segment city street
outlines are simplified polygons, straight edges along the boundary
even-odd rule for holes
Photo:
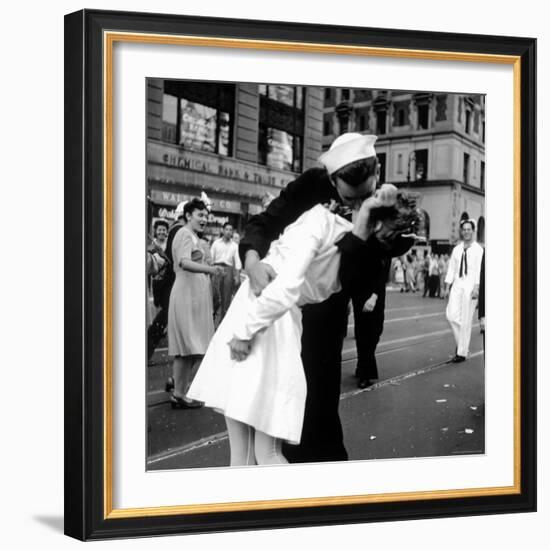
[[[448,363],[455,350],[454,340],[444,314],[446,301],[435,298],[422,298],[421,294],[401,293],[388,289],[384,333],[377,350],[377,357],[380,381],[370,388],[358,390],[354,376],[356,355],[352,315],[344,345],[340,410],[350,460],[379,459],[473,454],[484,453],[485,425],[483,342],[475,316],[469,360],[459,364]],[[171,363],[167,353],[166,344],[162,342],[148,368],[148,470],[225,466],[229,464],[229,449],[223,416],[210,409],[172,410],[163,386],[171,371]]]

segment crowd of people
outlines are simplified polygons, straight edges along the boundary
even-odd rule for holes
[[[463,304],[479,291],[479,255],[476,247],[463,243],[460,270],[455,265],[455,250],[451,259],[425,253],[421,261],[410,250],[418,239],[419,215],[414,197],[387,184],[378,185],[379,167],[374,146],[377,137],[352,133],[340,135],[319,159],[322,167],[309,169],[292,182],[261,213],[250,219],[237,246],[231,225],[225,224],[219,238],[210,244],[204,238],[209,204],[198,198],[177,206],[177,220],[171,225],[158,220],[148,252],[147,266],[156,313],[148,329],[149,358],[167,328],[169,355],[173,357],[172,406],[178,408],[210,407],[224,414],[229,436],[231,466],[348,460],[339,413],[342,348],[348,325],[349,303],[353,305],[358,358],[356,372],[358,388],[366,388],[378,379],[375,351],[383,329],[387,279],[393,277],[403,292],[424,289],[424,295],[444,297],[451,281],[453,288],[447,314],[458,342],[456,358],[468,353],[469,340],[464,335],[473,315],[472,304]]]
[[[206,201],[197,198],[179,204],[175,210],[176,220],[171,224],[165,219],[157,220],[153,227],[154,236],[147,250],[148,290],[153,294],[153,300],[148,301],[148,334],[148,358],[150,359],[163,336],[168,330],[168,352],[173,358],[173,372],[167,383],[173,408],[200,408],[202,403],[186,398],[190,381],[202,358],[217,326],[223,318],[240,283],[242,268],[238,253],[238,235],[230,223],[224,223],[219,237],[211,242],[206,238],[204,232],[207,222],[209,209]],[[154,318],[150,310],[153,305],[158,309]]]
[[[448,297],[445,291],[445,279],[448,270],[449,258],[449,254],[433,254],[425,249],[421,257],[415,253],[410,253],[398,258],[393,259],[391,271],[391,279],[399,288],[401,292],[422,292],[423,297],[439,298],[444,299]]]

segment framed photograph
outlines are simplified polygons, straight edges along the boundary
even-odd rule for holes
[[[536,39],[86,10],[65,17],[65,532],[82,540],[536,511]]]

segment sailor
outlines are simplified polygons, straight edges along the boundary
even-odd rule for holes
[[[476,307],[479,294],[481,262],[483,255],[483,248],[475,240],[475,221],[470,219],[461,220],[460,227],[462,241],[453,250],[449,261],[447,274],[445,279],[446,291],[450,291],[446,314],[454,334],[456,345],[456,353],[452,360],[456,363],[465,361],[468,356],[473,317]]]

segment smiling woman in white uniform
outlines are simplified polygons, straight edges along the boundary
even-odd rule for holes
[[[476,309],[479,290],[481,263],[483,255],[483,248],[474,240],[475,224],[474,220],[463,220],[460,225],[463,241],[454,248],[448,265],[448,269],[445,281],[448,292],[449,285],[452,285],[446,311],[446,315],[454,334],[457,350],[452,362],[456,363],[465,361],[468,357],[474,311]]]

